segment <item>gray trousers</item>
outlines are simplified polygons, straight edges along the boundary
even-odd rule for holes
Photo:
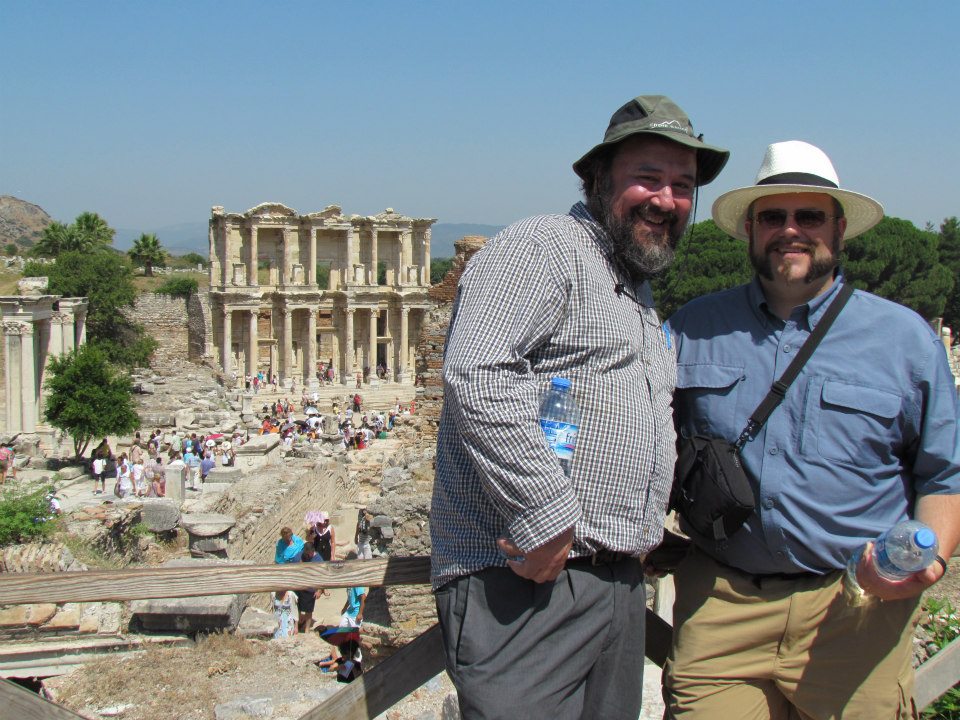
[[[448,672],[458,691],[461,715],[465,719],[545,718],[555,720],[591,718],[636,720],[640,714],[644,658],[645,594],[641,565],[635,558],[594,566],[588,563],[572,561],[553,583],[538,584],[520,577],[507,568],[494,567],[450,581],[435,593],[445,647]]]

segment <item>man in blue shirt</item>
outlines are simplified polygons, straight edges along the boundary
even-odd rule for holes
[[[663,676],[668,718],[872,718],[917,717],[912,698],[912,631],[920,593],[947,571],[943,558],[900,582],[879,577],[869,549],[856,569],[859,583],[872,599],[858,607],[843,595],[842,568],[855,550],[907,517],[919,518],[938,533],[941,555],[949,558],[960,537],[960,445],[957,397],[944,348],[925,321],[906,307],[856,290],[780,404],[742,453],[742,462],[753,488],[756,508],[742,528],[724,544],[701,538],[676,572],[675,639]],[[792,141],[770,145],[755,185],[725,193],[713,205],[713,218],[724,231],[748,241],[750,258],[757,274],[752,283],[692,301],[669,320],[679,353],[675,416],[680,436],[705,435],[735,441],[755,408],[792,360],[845,282],[837,267],[844,239],[863,233],[882,219],[882,207],[869,197],[841,189],[831,161],[821,150],[807,143]]]

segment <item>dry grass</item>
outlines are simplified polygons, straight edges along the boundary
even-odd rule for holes
[[[200,640],[191,648],[169,648],[149,647],[140,653],[108,658],[86,665],[81,672],[75,672],[61,678],[55,683],[56,698],[59,703],[74,710],[87,713],[112,706],[134,704],[122,714],[125,720],[153,720],[166,717],[181,720],[212,720],[218,693],[212,678],[244,671],[256,656],[263,655],[263,644],[230,634],[216,634]]]
[[[209,287],[209,276],[207,272],[191,272],[187,273],[176,273],[175,275],[165,274],[148,277],[141,274],[136,274],[133,279],[134,285],[138,292],[153,292],[160,286],[172,277],[191,277],[196,279],[200,290],[203,290]]]
[[[0,295],[8,296],[18,294],[17,282],[23,277],[19,271],[9,268],[2,268],[0,271]]]

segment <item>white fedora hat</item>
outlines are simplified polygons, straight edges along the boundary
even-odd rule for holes
[[[847,223],[845,238],[852,238],[870,229],[884,217],[883,209],[880,203],[867,196],[840,188],[838,176],[830,159],[822,150],[806,142],[796,140],[775,143],[768,146],[754,185],[729,191],[717,198],[712,207],[712,215],[716,224],[727,233],[741,239],[748,239],[745,224],[748,207],[758,198],[770,195],[797,193],[822,193],[834,197],[842,205]]]

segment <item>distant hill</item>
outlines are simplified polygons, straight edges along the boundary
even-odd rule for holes
[[[147,232],[156,234],[162,245],[173,254],[180,255],[189,252],[197,252],[206,257],[209,251],[208,242],[208,222],[191,222],[143,230],[123,229],[117,228],[114,246],[123,250],[129,249],[142,232]],[[432,226],[431,241],[431,256],[435,258],[454,257],[454,242],[465,235],[480,235],[490,238],[505,226],[464,223],[438,223]]]
[[[0,248],[13,242],[22,248],[29,248],[39,239],[43,231],[53,220],[43,209],[36,205],[10,195],[0,195]]]

